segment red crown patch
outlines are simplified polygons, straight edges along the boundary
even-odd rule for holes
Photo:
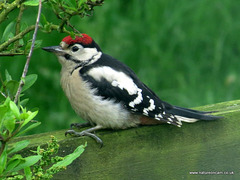
[[[66,44],[70,45],[72,44],[79,43],[84,45],[88,45],[91,44],[93,40],[92,39],[91,37],[86,34],[82,34],[82,37],[78,36],[74,37],[76,38],[74,39],[73,40],[71,36],[68,36],[64,38],[63,38],[62,42],[63,40]]]

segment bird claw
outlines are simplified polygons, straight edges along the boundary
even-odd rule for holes
[[[73,130],[69,130],[65,132],[65,136],[67,136],[69,134],[72,136],[78,137],[83,136],[88,136],[92,138],[98,143],[100,144],[100,148],[102,148],[103,144],[103,141],[96,135],[92,133],[86,131],[78,132],[77,132]]]
[[[77,132],[73,130],[68,130],[65,132],[65,136],[67,136],[69,134],[73,136],[75,136]]]

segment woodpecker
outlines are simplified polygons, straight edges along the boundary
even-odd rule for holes
[[[70,36],[64,37],[59,46],[44,47],[43,50],[54,53],[57,57],[62,67],[61,72],[61,85],[72,107],[79,116],[88,121],[88,123],[83,125],[76,123],[72,124],[71,127],[82,127],[90,124],[93,127],[78,133],[73,129],[66,131],[65,135],[70,134],[74,136],[89,136],[93,138],[102,145],[103,141],[93,133],[96,130],[109,128],[112,129],[124,129],[134,127],[141,125],[155,125],[165,123],[171,124],[180,127],[184,121],[190,123],[200,120],[215,120],[221,117],[210,115],[211,112],[204,112],[175,106],[163,101],[148,87],[142,82],[130,68],[118,60],[102,52],[101,48],[91,37],[86,34],[82,34],[73,38]]]

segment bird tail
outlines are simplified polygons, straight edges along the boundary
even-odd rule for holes
[[[197,121],[200,120],[216,120],[224,117],[211,115],[209,114],[213,113],[217,111],[202,111],[194,110],[186,108],[179,107],[177,106],[173,106],[172,108],[168,110],[168,113],[170,113],[174,115],[179,121],[184,122],[192,123]]]

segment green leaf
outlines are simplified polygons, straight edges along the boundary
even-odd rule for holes
[[[29,145],[30,142],[28,140],[25,140],[18,142],[14,144],[14,146],[8,151],[8,155],[9,154],[15,153],[25,148]]]
[[[78,7],[79,9],[82,5],[83,4],[87,2],[87,0],[79,0],[78,3]]]
[[[44,32],[48,32],[47,33],[51,32],[51,27],[52,23],[48,23],[46,24],[45,24],[43,28]]]
[[[24,46],[24,41],[25,40],[21,39],[19,41],[19,46]]]
[[[22,89],[22,93],[23,92],[31,87],[36,81],[38,76],[36,74],[32,74],[25,77],[25,83]]]
[[[69,1],[64,1],[67,5],[73,7],[73,8],[77,8],[77,5],[76,0],[67,0]]]
[[[26,118],[21,126],[21,128],[25,126],[25,125],[37,115],[38,111],[34,111],[36,112],[30,112],[30,113],[27,119]]]
[[[11,80],[7,82],[6,85],[7,94],[12,100],[15,95],[17,91],[19,86],[19,82],[14,80]]]
[[[66,5],[62,5],[65,9],[70,10],[72,10],[70,12],[68,11],[70,13],[72,13],[72,11],[76,11],[78,10],[76,8],[72,8],[72,7]]]
[[[17,119],[20,119],[20,113],[18,108],[16,104],[12,101],[10,101],[10,108],[13,113]]]
[[[12,37],[15,27],[15,22],[13,21],[9,23],[5,29],[2,36],[1,42],[7,41],[8,39]]]
[[[23,4],[27,6],[38,6],[39,4],[39,0],[29,0],[23,3]]]
[[[48,25],[48,22],[45,15],[42,13],[41,14],[41,19],[40,17],[41,22],[43,25],[44,27],[47,23]]]
[[[10,171],[18,165],[21,161],[20,159],[15,159],[10,162],[9,163],[5,171],[7,172]]]
[[[27,98],[20,101],[20,106],[26,106],[27,102],[28,104],[29,98]]]
[[[35,49],[40,48],[42,44],[42,40],[36,40],[35,43],[34,47],[35,45]]]
[[[7,82],[11,80],[12,80],[12,78],[8,71],[7,70],[6,68],[5,73],[6,80]]]
[[[31,180],[32,178],[32,173],[30,167],[26,167],[25,166],[24,171],[26,178],[26,180]]]
[[[30,41],[28,41],[25,47],[24,52],[24,53],[28,53],[30,50],[32,42]]]
[[[4,95],[2,95],[3,92],[0,90],[1,93],[2,92],[1,94],[0,92],[0,98],[0,102],[3,102],[5,99]]]
[[[50,169],[58,167],[62,167],[65,166],[65,167],[72,163],[72,161],[73,161],[77,158],[84,152],[85,148],[87,145],[87,143],[84,144],[86,145],[81,145],[76,148],[73,153],[69,154],[70,155],[65,156],[63,160],[58,162],[51,167]]]
[[[23,163],[24,162],[24,158],[19,154],[16,154],[8,161],[6,170],[4,171],[6,172],[10,171],[16,167],[16,166],[22,162]]]
[[[0,105],[0,126],[3,121],[3,119],[6,113],[9,109],[10,98],[8,97],[3,104]]]
[[[6,145],[0,157],[0,173],[1,175],[4,170],[6,166],[7,160],[7,153],[6,148],[7,150]]]
[[[42,156],[40,155],[32,155],[34,156],[30,156],[23,159],[26,160],[22,163],[21,163],[17,166],[11,170],[13,172],[18,171],[27,167],[29,167],[35,164],[40,160]]]
[[[28,118],[29,117],[29,113],[27,112],[26,108],[21,107],[21,110],[22,112],[20,116],[20,119],[24,120]]]
[[[41,123],[42,122],[38,122],[36,123],[35,123],[31,125],[25,129],[19,132],[16,136],[19,136],[34,128],[40,125]]]
[[[16,120],[14,115],[12,111],[7,111],[9,112],[6,112],[4,117],[3,120],[3,124],[7,130],[11,133],[12,133],[13,129],[14,131],[15,125]]]
[[[6,128],[4,126],[5,116],[6,114],[9,110],[9,106],[10,98],[8,97],[3,104],[0,105],[0,133],[3,137],[4,135],[4,131],[2,131]]]

